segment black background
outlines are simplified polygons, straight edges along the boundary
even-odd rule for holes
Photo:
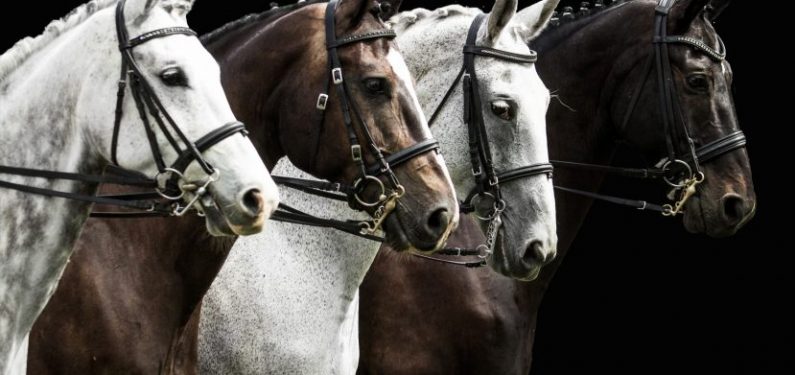
[[[791,104],[784,101],[791,89],[790,61],[777,53],[781,48],[788,49],[786,37],[791,31],[779,34],[774,29],[789,12],[785,2],[734,1],[715,25],[725,42],[735,75],[736,105],[742,128],[747,134],[758,204],[757,217],[734,237],[718,240],[685,233],[679,220],[664,219],[657,216],[597,203],[550,289],[540,314],[533,374],[609,373],[614,374],[682,373],[727,374],[792,374],[793,352],[792,223],[792,131]],[[39,34],[50,20],[63,16],[82,1],[67,0],[44,4],[37,2],[14,2],[14,9],[0,12],[3,51],[20,38]],[[188,18],[192,27],[203,33],[242,15],[267,9],[267,1],[200,1]],[[431,8],[452,2],[436,1],[404,1],[403,10],[419,6]],[[604,190],[627,191],[622,181],[608,181]],[[479,5],[487,11],[493,3],[481,0],[460,2],[467,5]],[[533,2],[520,1],[520,8]]]

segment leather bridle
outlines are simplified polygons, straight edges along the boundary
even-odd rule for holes
[[[385,157],[376,144],[365,119],[351,97],[340,59],[338,49],[353,44],[382,38],[393,39],[396,35],[392,29],[383,29],[355,35],[336,37],[335,12],[339,0],[330,0],[327,5],[324,17],[329,76],[324,90],[317,99],[316,107],[321,113],[321,120],[318,129],[322,129],[328,104],[331,85],[335,87],[349,141],[352,160],[359,171],[359,176],[351,186],[335,183],[278,176],[273,176],[275,182],[280,185],[323,197],[347,202],[353,207],[359,209],[373,208],[372,221],[347,221],[320,218],[300,211],[283,203],[270,219],[300,224],[334,228],[373,239],[379,239],[375,235],[389,214],[395,209],[397,201],[405,194],[405,190],[392,170],[413,158],[432,151],[438,152],[439,146],[435,139],[427,139],[407,148]],[[376,187],[377,199],[370,201],[360,196],[370,184]],[[367,165],[363,155],[368,150],[376,161],[374,165]],[[354,117],[359,121],[359,129],[364,136],[364,148],[357,132],[354,121]],[[378,177],[386,175],[388,187]]]
[[[632,207],[642,210],[650,210],[660,212],[665,216],[675,216],[683,212],[684,205],[696,192],[697,186],[705,180],[701,165],[735,150],[746,147],[746,136],[739,130],[728,134],[696,149],[679,104],[669,56],[669,45],[677,44],[687,46],[701,52],[717,63],[723,63],[727,53],[722,41],[718,36],[719,49],[715,50],[703,41],[687,36],[667,35],[667,17],[676,0],[660,0],[655,10],[654,35],[652,42],[653,51],[644,67],[642,79],[632,93],[628,108],[618,132],[623,133],[632,117],[642,91],[653,71],[658,85],[658,101],[663,123],[667,153],[667,157],[660,162],[656,168],[628,168],[553,160],[554,167],[596,171],[636,178],[662,180],[676,191],[676,200],[671,204],[657,205],[641,200],[627,199],[580,190],[557,186],[559,190],[613,203]],[[682,142],[687,145],[686,150],[680,150]]]
[[[175,35],[197,36],[194,31],[185,27],[171,27],[154,30],[130,39],[124,16],[125,0],[120,0],[116,7],[116,28],[122,60],[117,96],[114,125],[111,148],[111,163],[102,176],[24,168],[0,166],[0,173],[57,180],[69,180],[90,183],[104,183],[151,188],[156,192],[108,196],[98,196],[77,194],[0,181],[0,187],[7,188],[33,194],[71,199],[86,202],[129,208],[144,211],[129,213],[96,213],[91,216],[108,217],[179,216],[185,214],[207,191],[208,186],[219,178],[219,173],[204,158],[200,153],[236,133],[247,134],[244,125],[238,121],[224,125],[201,138],[195,144],[189,140],[170,115],[139,68],[132,51],[135,47],[154,39]],[[149,178],[137,172],[118,168],[117,152],[123,109],[123,102],[128,84],[146,133],[158,173],[155,178]],[[177,153],[178,159],[168,167],[165,162],[148,114],[154,118],[160,130]],[[201,181],[187,181],[183,173],[192,161],[196,161],[208,176]],[[188,192],[195,196],[184,206],[178,204]],[[181,142],[185,148],[179,146]]]
[[[537,53],[531,50],[529,54],[520,54],[476,45],[477,34],[487,15],[479,14],[471,23],[463,50],[464,62],[460,71],[431,116],[429,122],[432,126],[444,106],[461,80],[464,100],[464,121],[468,130],[470,159],[475,186],[460,204],[461,212],[465,214],[472,213],[480,220],[489,222],[486,232],[486,244],[479,245],[474,251],[466,249],[445,249],[435,254],[460,256],[467,255],[476,255],[482,259],[478,262],[458,262],[423,256],[424,258],[445,263],[477,267],[485,265],[485,260],[493,253],[502,221],[501,216],[508,204],[502,197],[501,184],[532,176],[543,175],[552,176],[553,166],[549,163],[537,163],[499,172],[494,165],[485,123],[475,63],[475,56],[487,57],[520,64],[534,64],[537,60]],[[492,203],[489,211],[484,213],[478,212],[478,208],[485,202]]]

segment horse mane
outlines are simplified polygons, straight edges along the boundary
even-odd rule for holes
[[[57,20],[51,21],[45,28],[44,32],[38,36],[34,37],[27,37],[17,42],[13,46],[0,56],[0,81],[6,78],[18,67],[26,61],[30,56],[44,48],[61,35],[75,28],[98,11],[116,4],[118,0],[92,0],[87,3],[78,6],[65,16]]]
[[[531,47],[539,52],[543,52],[548,47],[552,47],[558,44],[561,40],[566,38],[582,28],[588,25],[600,16],[625,4],[635,2],[632,0],[598,0],[592,3],[590,2],[582,2],[580,8],[576,10],[569,6],[562,7],[554,12],[548,26],[536,39],[531,42]]]
[[[274,7],[261,13],[250,14],[236,20],[228,23],[210,32],[205,34],[200,37],[201,42],[205,45],[211,44],[229,33],[243,28],[256,22],[262,21],[266,23],[272,22],[289,13],[309,5],[326,2],[329,0],[310,0],[308,1],[302,1],[294,4],[278,7]]]
[[[475,15],[480,11],[476,8],[470,8],[455,4],[438,8],[432,11],[424,8],[418,8],[398,13],[387,21],[387,25],[392,28],[407,29],[417,22],[427,19],[433,19],[437,20],[446,18],[450,16],[465,15]]]

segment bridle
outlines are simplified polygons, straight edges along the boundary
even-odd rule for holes
[[[335,86],[350,146],[351,158],[360,174],[352,185],[278,176],[273,176],[274,181],[280,185],[323,197],[347,202],[353,207],[361,210],[373,208],[372,221],[346,221],[320,218],[300,211],[282,203],[278,209],[270,219],[300,224],[334,228],[373,239],[380,238],[375,235],[389,214],[393,212],[399,199],[405,194],[405,190],[394,173],[394,168],[416,157],[431,151],[438,152],[439,146],[436,140],[428,139],[385,157],[377,146],[366,122],[355,102],[351,97],[340,59],[338,49],[353,44],[383,38],[391,39],[397,37],[392,29],[383,29],[355,35],[336,37],[335,13],[339,0],[330,0],[327,5],[324,18],[329,77],[325,84],[325,89],[320,93],[316,102],[316,107],[321,113],[320,125],[317,129],[322,129],[328,104],[331,85]],[[365,189],[371,185],[376,186],[377,199],[369,201],[361,196]],[[369,151],[377,162],[373,165],[367,165],[364,156],[365,151]],[[354,117],[358,120],[360,130],[364,137],[364,150],[354,123]],[[318,132],[315,149],[319,148],[320,132]],[[379,177],[386,176],[388,187]]]
[[[464,100],[464,122],[468,128],[470,158],[475,186],[460,204],[461,212],[465,214],[473,213],[477,219],[489,222],[486,232],[486,244],[481,244],[473,251],[465,249],[446,249],[435,253],[442,255],[476,255],[481,258],[481,262],[455,262],[437,258],[422,256],[424,258],[446,263],[476,267],[485,265],[485,260],[493,253],[502,221],[501,216],[507,205],[502,195],[501,184],[532,176],[543,175],[552,176],[553,166],[549,163],[537,163],[498,172],[493,163],[480,94],[480,87],[477,77],[475,62],[475,56],[482,56],[520,64],[534,64],[537,60],[537,53],[531,50],[529,54],[520,54],[476,45],[477,34],[487,15],[480,13],[471,23],[463,50],[464,58],[463,66],[431,116],[429,122],[431,126],[461,80]],[[478,208],[485,202],[492,202],[490,210],[486,213],[479,213]]]
[[[61,172],[4,166],[0,165],[0,173],[32,177],[77,181],[91,183],[106,183],[151,188],[156,192],[108,196],[98,196],[77,194],[0,181],[0,187],[16,190],[27,193],[134,209],[144,211],[129,213],[98,213],[91,216],[108,217],[175,216],[182,216],[206,194],[208,186],[219,178],[219,171],[213,168],[200,153],[236,133],[247,134],[244,125],[238,121],[224,125],[201,138],[195,144],[189,140],[170,115],[142,73],[133,55],[133,48],[153,39],[174,35],[197,36],[194,31],[185,27],[171,27],[154,30],[130,39],[124,16],[125,0],[120,0],[116,7],[116,28],[122,60],[117,96],[111,151],[111,162],[103,176]],[[118,168],[117,152],[123,109],[123,103],[128,83],[147,136],[158,171],[156,178],[149,178],[137,172]],[[154,130],[146,111],[156,120],[158,128],[178,154],[177,160],[167,167]],[[196,161],[208,176],[201,181],[187,181],[183,173],[192,161]],[[178,204],[188,192],[195,196],[184,206]],[[180,142],[186,146],[183,151]]]
[[[620,134],[625,130],[633,114],[640,96],[652,72],[655,72],[658,89],[658,101],[666,138],[667,157],[654,168],[628,168],[562,161],[551,161],[556,167],[604,172],[629,177],[647,179],[661,179],[676,191],[676,200],[671,204],[657,205],[641,200],[627,199],[557,186],[559,190],[617,204],[629,206],[642,210],[650,210],[660,212],[665,216],[675,216],[683,212],[684,205],[696,192],[697,186],[703,182],[705,177],[701,169],[701,165],[732,151],[745,147],[746,138],[743,132],[739,130],[728,134],[696,149],[679,104],[669,56],[669,45],[676,44],[688,46],[703,53],[717,63],[723,63],[726,56],[726,50],[722,41],[718,36],[719,50],[712,49],[707,43],[692,37],[667,34],[667,16],[676,0],[659,0],[658,5],[655,9],[654,36],[652,42],[653,51],[644,67],[643,79],[638,84],[633,92],[629,105],[619,129]],[[684,151],[678,150],[683,142],[688,146]]]

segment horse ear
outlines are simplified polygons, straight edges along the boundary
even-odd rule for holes
[[[519,25],[518,31],[527,43],[537,36],[546,27],[554,12],[560,0],[543,0],[528,7],[517,13],[514,23]]]
[[[173,16],[179,18],[185,18],[192,8],[196,0],[160,0],[160,6]]]
[[[518,0],[496,0],[492,9],[488,16],[487,25],[488,28],[486,38],[483,42],[488,45],[493,45],[498,39],[500,34],[510,22],[516,13],[518,5]]]
[[[139,23],[144,19],[145,19],[149,12],[153,7],[159,3],[159,0],[128,0],[125,4],[124,10],[125,18],[129,21],[134,19],[134,22]]]
[[[702,13],[707,5],[711,0],[681,0],[676,2],[670,10],[669,17],[673,22],[673,33],[683,33],[687,31],[695,18]]]
[[[706,7],[706,12],[707,18],[712,22],[714,22],[722,12],[729,4],[732,0],[712,0]]]
[[[368,12],[373,4],[372,0],[340,0],[335,13],[335,18],[337,26],[337,30],[350,30],[356,27],[361,22],[363,18]]]
[[[381,0],[377,5],[380,9],[380,18],[384,21],[388,20],[392,17],[399,12],[399,10],[402,0]]]

